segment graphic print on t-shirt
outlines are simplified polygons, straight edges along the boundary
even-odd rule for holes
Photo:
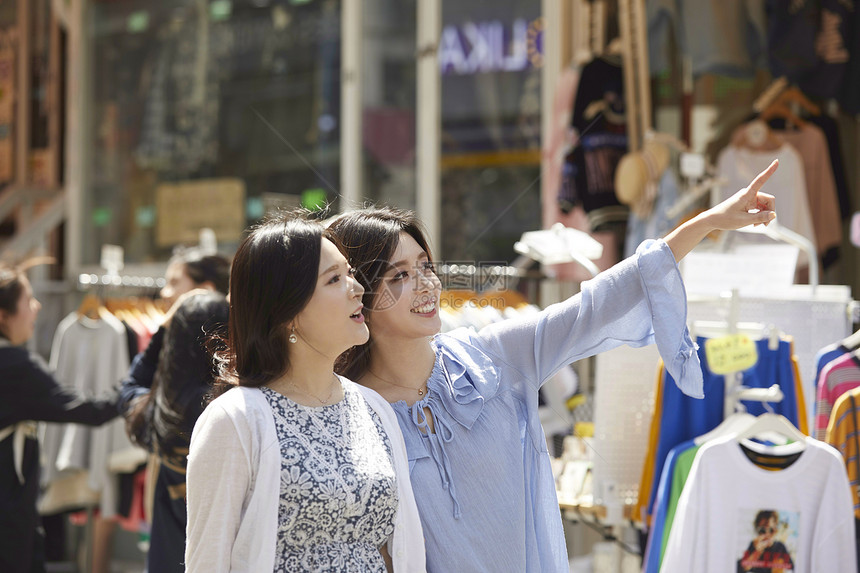
[[[799,538],[799,512],[770,509],[754,509],[744,508],[739,510],[739,521],[737,547],[738,556],[737,573],[789,573],[794,571],[794,561]]]

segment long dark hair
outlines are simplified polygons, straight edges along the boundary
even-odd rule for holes
[[[185,456],[176,454],[176,448],[188,447],[192,429],[204,406],[204,398],[211,390],[216,374],[210,351],[211,345],[207,338],[223,339],[226,334],[228,319],[228,304],[223,294],[216,292],[205,292],[191,297],[184,301],[175,312],[165,336],[152,389],[155,402],[152,419],[152,429],[159,453],[163,456],[173,460],[174,465],[185,467]]]
[[[240,246],[233,260],[230,282],[229,334],[225,349],[215,354],[219,367],[219,375],[214,392],[216,396],[234,386],[261,386],[284,374],[291,367],[288,349],[288,325],[304,308],[312,297],[318,277],[322,238],[326,235],[325,227],[301,213],[291,213],[267,221],[255,228]]]
[[[350,265],[356,269],[356,278],[366,290],[362,300],[365,314],[371,327],[371,335],[367,343],[349,349],[336,360],[335,369],[338,373],[352,380],[359,380],[367,371],[370,361],[370,353],[373,342],[372,319],[375,298],[385,274],[391,267],[390,261],[400,241],[400,234],[404,232],[411,236],[426,253],[432,263],[431,252],[422,226],[415,213],[411,211],[383,207],[364,209],[344,214],[333,220],[328,228],[333,240],[346,257]]]

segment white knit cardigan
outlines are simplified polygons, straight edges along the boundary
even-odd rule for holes
[[[187,572],[264,572],[273,570],[275,561],[280,485],[281,459],[272,410],[260,389],[239,387],[230,390],[209,404],[196,423],[192,435],[186,475],[188,517],[185,559]],[[396,573],[425,573],[424,537],[410,482],[405,444],[394,413],[389,404],[375,392],[341,377],[342,385],[357,388],[379,417],[392,445],[399,500],[394,533],[388,546]]]

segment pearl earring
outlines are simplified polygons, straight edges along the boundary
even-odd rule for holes
[[[297,343],[298,339],[295,333],[295,327],[293,326],[291,330],[291,333],[288,338],[289,343],[293,344]]]

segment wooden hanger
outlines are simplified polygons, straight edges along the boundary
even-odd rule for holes
[[[95,320],[102,319],[105,313],[110,314],[99,297],[91,293],[85,296],[78,308],[77,313],[79,317],[86,317]]]
[[[766,108],[759,116],[761,120],[766,122],[774,118],[784,119],[795,127],[801,128],[805,126],[806,122],[796,115],[790,108],[786,102],[781,101],[777,101]]]
[[[821,110],[819,106],[810,101],[797,87],[792,86],[783,91],[777,98],[775,103],[789,104],[796,104],[812,115],[817,116],[821,114]]]

